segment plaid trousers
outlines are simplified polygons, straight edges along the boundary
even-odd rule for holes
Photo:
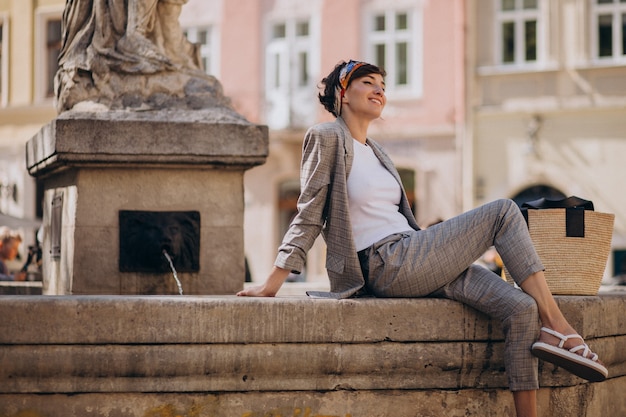
[[[360,253],[368,290],[377,297],[444,297],[464,303],[501,321],[505,338],[505,363],[510,391],[538,389],[538,360],[530,353],[530,347],[539,335],[539,320],[536,302],[532,297],[504,281],[501,277],[486,268],[473,264],[490,246],[495,246],[512,277],[518,285],[533,273],[544,269],[531,241],[526,223],[517,205],[511,200],[501,199],[477,208],[423,230],[394,234],[378,242]]]

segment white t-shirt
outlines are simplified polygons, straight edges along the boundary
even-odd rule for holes
[[[367,248],[378,241],[392,234],[412,230],[407,220],[399,211],[399,206],[401,198],[401,187],[395,177],[383,166],[370,147],[354,139],[354,161],[347,182],[350,215],[355,243],[357,251]]]

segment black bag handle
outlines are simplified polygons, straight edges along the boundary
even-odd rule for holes
[[[593,211],[594,207],[592,202],[575,196],[571,196],[560,200],[553,200],[542,198],[528,202],[523,203],[521,207],[522,213],[528,225],[528,218],[527,209],[543,209],[566,208],[566,237],[584,237],[585,223],[585,210]]]

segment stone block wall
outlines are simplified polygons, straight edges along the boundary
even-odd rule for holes
[[[514,416],[512,395],[508,392],[503,360],[503,339],[498,323],[461,303],[439,299],[381,299],[315,300],[299,297],[261,299],[224,296],[7,296],[0,298],[0,315],[5,318],[0,324],[0,416],[14,417],[28,411],[33,416],[59,417],[98,416],[107,417],[176,416],[247,417],[328,416]],[[626,388],[626,296],[604,295],[597,297],[556,297],[563,311],[609,368],[610,378],[602,383],[588,383],[551,365],[540,362],[539,415],[614,416],[626,414],[626,400],[622,394]]]

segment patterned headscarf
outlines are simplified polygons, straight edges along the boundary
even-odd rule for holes
[[[339,115],[341,114],[341,109],[342,99],[344,95],[351,78],[356,69],[366,64],[365,62],[350,60],[341,70],[339,74],[339,84],[336,88],[335,97],[335,106],[336,114]]]

